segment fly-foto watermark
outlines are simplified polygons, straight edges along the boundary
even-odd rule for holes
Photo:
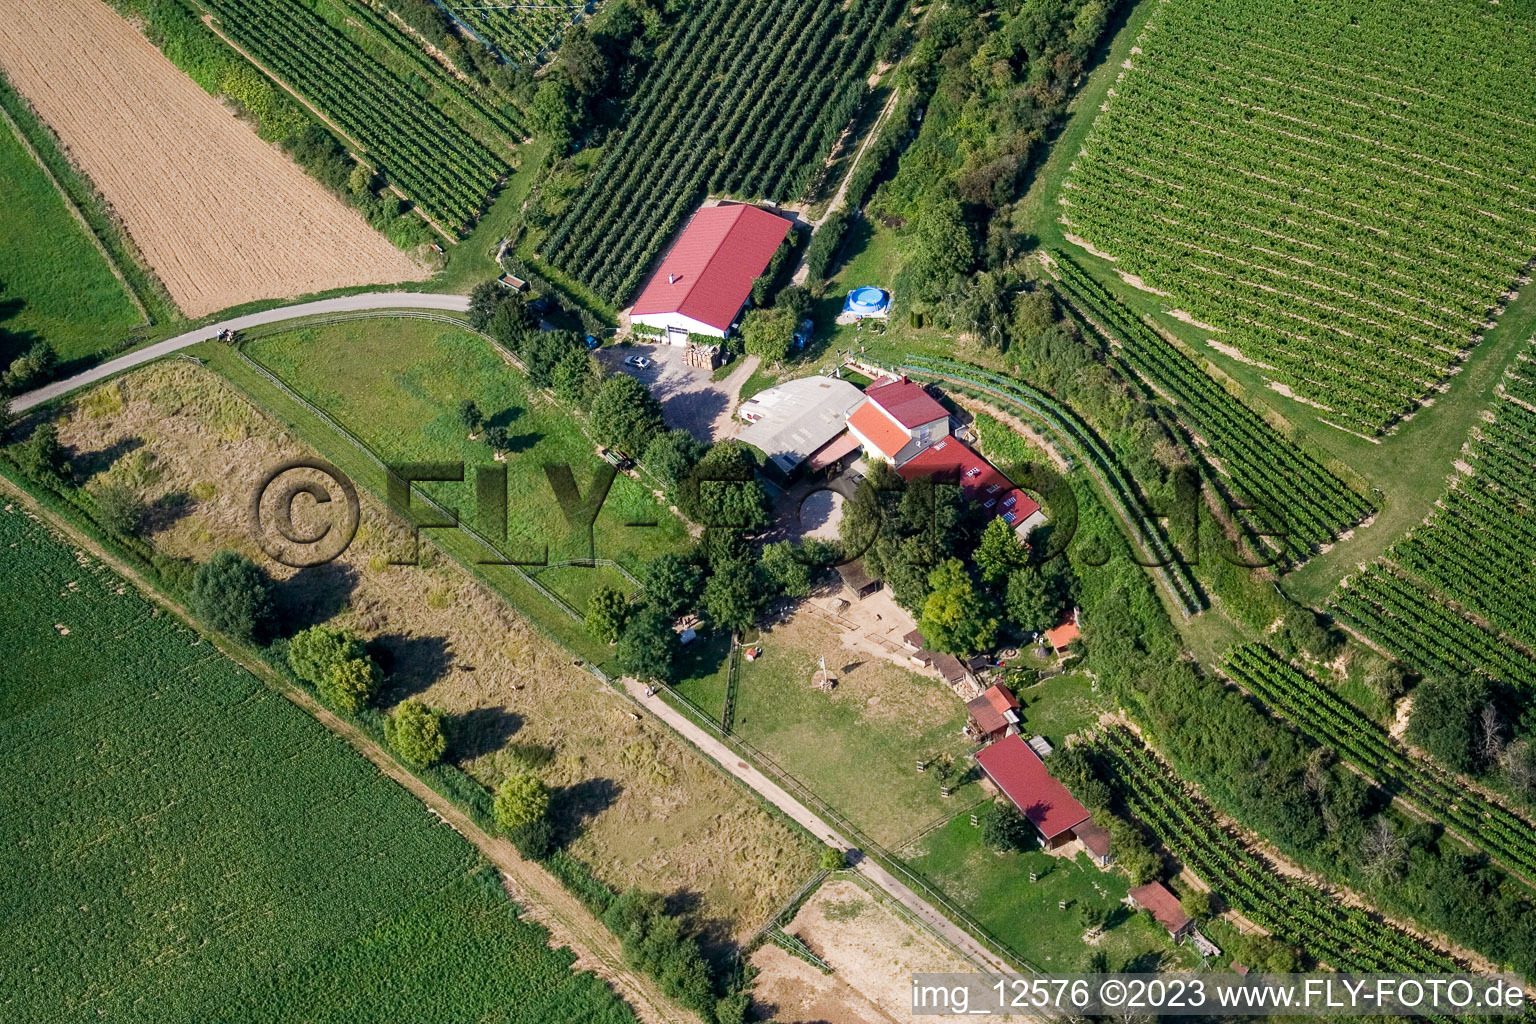
[[[508,467],[504,464],[469,467],[461,461],[386,464],[386,505],[412,529],[412,555],[389,564],[417,564],[422,529],[458,529],[474,536],[487,551],[476,564],[537,567],[550,565],[548,541],[529,551],[508,552],[511,508]],[[352,480],[335,465],[320,459],[294,459],[274,466],[260,478],[247,507],[254,542],[275,562],[299,569],[320,566],[341,557],[355,538],[361,521],[358,493]],[[1009,471],[1025,490],[1042,496],[1053,514],[1040,549],[1030,561],[1039,565],[1072,552],[1073,561],[1102,566],[1112,553],[1102,537],[1079,538],[1078,505],[1070,482],[1047,468],[1024,466]],[[544,463],[541,468],[551,499],[561,512],[581,553],[563,564],[597,565],[595,524],[606,503],[618,471],[612,464],[599,464],[583,490],[569,463]],[[1261,506],[1237,505],[1231,527],[1237,535],[1219,553],[1224,560],[1248,569],[1270,565],[1279,559],[1286,535],[1282,519]],[[887,511],[878,499],[864,536],[846,537],[838,544],[796,548],[796,557],[815,568],[833,568],[860,559],[878,537]],[[1169,525],[1170,535],[1197,538],[1204,505],[1198,486],[1179,490],[1171,510],[1154,509],[1147,519]],[[459,510],[431,497],[417,484],[456,483],[474,488],[470,521],[462,521]],[[686,497],[712,487],[741,487],[753,482],[752,473],[693,473],[680,485]],[[1169,558],[1138,557],[1134,542],[1128,557],[1148,568],[1198,563],[1198,556],[1188,558],[1177,543],[1168,543]],[[849,485],[835,482],[806,490],[793,505],[793,518],[812,495],[828,490],[850,499]],[[700,522],[706,530],[746,532],[743,522]],[[652,528],[660,525],[654,520],[623,522],[624,528]],[[895,488],[875,494],[893,500],[902,492]]]

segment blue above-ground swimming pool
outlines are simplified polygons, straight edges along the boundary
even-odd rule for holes
[[[882,289],[871,286],[862,286],[850,292],[845,303],[844,312],[858,316],[887,316],[889,304],[889,295]]]

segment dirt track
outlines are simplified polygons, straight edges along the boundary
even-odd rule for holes
[[[10,5],[0,24],[0,68],[60,138],[71,159],[102,192],[178,306],[193,318],[256,299],[291,297],[337,287],[422,279],[426,273],[283,155],[177,69],[135,29],[99,0],[59,0],[47,5]]]

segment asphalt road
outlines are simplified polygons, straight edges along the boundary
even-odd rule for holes
[[[235,317],[200,327],[160,342],[144,347],[80,373],[19,396],[11,401],[11,412],[17,413],[187,347],[216,338],[222,330],[244,330],[252,327],[323,314],[398,309],[423,309],[463,313],[468,310],[468,296],[432,293],[389,292],[356,294],[279,307]]]

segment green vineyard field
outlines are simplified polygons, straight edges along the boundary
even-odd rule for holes
[[[519,919],[496,874],[467,843],[358,754],[99,563],[66,545],[12,503],[0,515],[7,588],[28,588],[29,600],[0,603],[6,657],[0,665],[0,781],[7,811],[0,819],[0,869],[11,882],[0,893],[0,976],[5,1020],[19,1024],[82,1020],[365,1024],[371,1022],[544,1024],[549,1021],[632,1022],[632,1013],[594,975],[571,972],[572,953],[548,948],[544,930]]]
[[[1061,293],[1090,330],[1109,332],[1115,344],[1109,348],[1158,395],[1167,397],[1178,420],[1200,441],[1195,445],[1218,470],[1228,497],[1240,504],[1263,505],[1272,520],[1285,525],[1287,555],[1297,561],[1375,511],[1371,505],[1274,429],[1269,423],[1097,284],[1065,254],[1053,254]]]
[[[506,60],[522,65],[535,65],[543,62],[558,44],[563,31],[587,10],[584,4],[555,3],[514,5],[489,3],[484,0],[446,0],[441,6]]]
[[[1451,375],[1536,253],[1536,190],[1528,171],[1536,162],[1536,76],[1536,37],[1529,7],[1468,0],[1411,0],[1402,4],[1343,5],[1320,0],[1276,4],[1267,0],[1161,0],[1074,166],[1061,200],[1066,227],[1205,324],[1298,396],[1324,407],[1323,420],[1371,436],[1390,426]]]
[[[541,248],[542,258],[620,306],[638,286],[657,254],[704,196],[726,194],[786,201],[800,197],[867,92],[866,79],[882,36],[906,10],[906,0],[811,0],[786,6],[777,0],[706,0],[690,9],[661,61],[651,69],[631,105],[625,130],[616,138],[588,184],[554,226]]]
[[[330,26],[300,0],[208,0],[221,28],[239,45],[298,92],[366,150],[363,155],[427,215],[450,232],[464,230],[475,221],[508,168],[506,163],[419,95],[401,77],[379,63]]]
[[[1536,365],[1531,349],[1508,369],[1490,413],[1474,430],[1452,486],[1427,521],[1389,549],[1385,559],[1348,579],[1334,598],[1334,606],[1346,621],[1423,673],[1442,675],[1477,672],[1536,693],[1536,576],[1536,526],[1532,514],[1536,489]]]

